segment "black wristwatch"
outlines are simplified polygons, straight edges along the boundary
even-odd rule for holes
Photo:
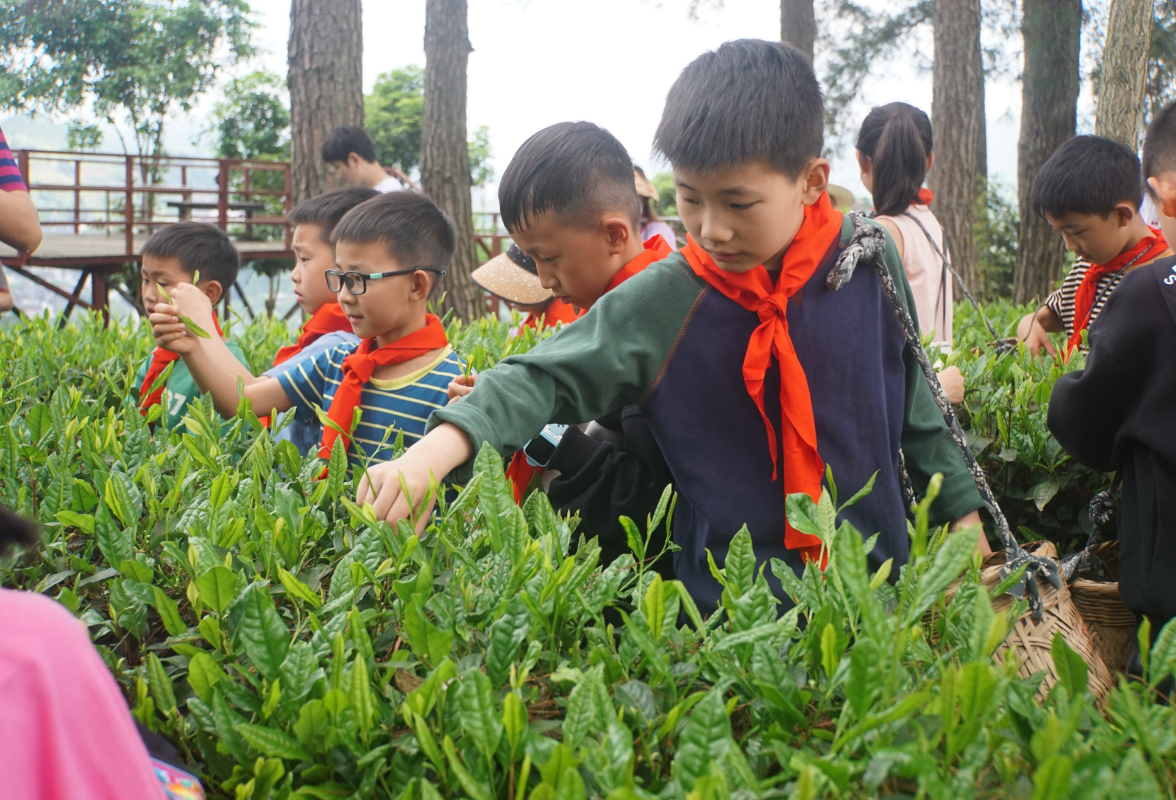
[[[529,441],[523,448],[523,452],[527,459],[528,464],[533,467],[546,468],[568,428],[568,425],[552,424],[547,424],[539,435]]]

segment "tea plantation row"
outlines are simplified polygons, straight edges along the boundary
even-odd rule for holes
[[[602,565],[597,545],[553,513],[542,493],[516,506],[494,453],[479,453],[475,478],[419,538],[407,524],[392,528],[353,504],[354,488],[336,458],[326,480],[316,480],[321,464],[272,439],[250,416],[223,425],[199,403],[179,431],[152,430],[128,398],[132,376],[151,344],[137,324],[102,326],[90,318],[61,330],[46,319],[0,329],[0,501],[41,523],[45,546],[0,565],[0,584],[56,597],[85,623],[140,720],[175,742],[215,797],[550,800],[554,798],[903,797],[952,798],[1163,798],[1176,780],[1176,716],[1145,683],[1122,684],[1099,709],[1085,688],[1085,665],[1058,639],[1052,648],[1063,678],[1044,703],[1034,699],[1039,680],[1018,678],[1012,658],[992,658],[1011,625],[977,585],[974,532],[949,535],[914,525],[911,564],[868,574],[862,533],[836,521],[836,497],[797,506],[794,523],[819,532],[829,551],[828,569],[798,576],[773,563],[797,605],[781,617],[745,534],[736,539],[725,564],[723,610],[703,620],[681,585],[645,570],[645,532],[669,512],[670,498],[632,529],[632,555]],[[1067,541],[1081,533],[1084,500],[1106,480],[1070,465],[1045,431],[1042,407],[1056,373],[1023,355],[986,356],[982,338],[962,342],[954,356],[970,380],[965,418],[994,484],[1025,533]],[[450,333],[483,368],[508,350],[505,324],[484,321]],[[234,333],[261,370],[285,332],[258,321]],[[1176,626],[1170,626],[1149,652],[1151,687],[1176,668]],[[948,606],[943,592],[962,574],[964,583]],[[1005,326],[1020,310],[998,309]]]

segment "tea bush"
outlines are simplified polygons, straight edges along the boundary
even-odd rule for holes
[[[1176,780],[1176,714],[1156,699],[1154,687],[1176,668],[1176,624],[1148,648],[1149,682],[1122,683],[1098,709],[1086,689],[1086,665],[1058,638],[1052,646],[1062,679],[1043,703],[1034,698],[1040,679],[1021,680],[1010,657],[993,657],[1021,606],[1000,615],[978,583],[974,531],[949,535],[927,528],[925,502],[913,526],[911,563],[868,573],[862,534],[837,519],[835,496],[789,503],[793,525],[822,537],[829,559],[824,573],[811,566],[800,578],[773,562],[795,606],[781,616],[744,531],[736,537],[718,577],[724,587],[721,612],[703,620],[682,585],[646,570],[649,531],[672,509],[668,493],[652,517],[629,527],[632,554],[602,565],[597,542],[554,513],[541,493],[516,506],[496,454],[479,452],[474,477],[418,537],[407,522],[393,528],[358,506],[339,450],[320,481],[321,461],[305,460],[248,416],[222,425],[207,402],[195,403],[181,430],[153,430],[127,398],[135,367],[150,349],[145,331],[134,325],[100,326],[93,318],[60,330],[47,318],[0,330],[0,415],[0,501],[41,523],[45,546],[0,566],[0,583],[53,596],[84,622],[141,721],[171,739],[199,771],[212,797],[551,800],[582,797],[639,798],[927,797],[932,798],[1163,798]],[[978,385],[968,409],[974,432],[1003,419],[1006,429],[984,451],[1020,444],[1035,434],[998,406],[1023,388],[1000,384],[1019,369],[1044,381],[1050,377],[1024,358],[995,363],[957,353]],[[456,342],[488,366],[509,349],[505,324],[484,321],[452,331]],[[236,333],[258,368],[269,358],[282,332],[260,321]],[[1059,461],[1054,472],[1029,467],[1034,483],[1069,473]],[[1040,427],[1040,395],[1023,412]],[[1027,446],[1005,464],[1033,465]],[[949,606],[944,590],[962,575],[962,584]],[[1022,479],[1010,468],[1005,488]]]
[[[1049,538],[1058,544],[1060,552],[1082,548],[1091,529],[1086,507],[1094,494],[1109,487],[1110,477],[1090,470],[1072,461],[1046,428],[1046,410],[1053,384],[1062,373],[1082,368],[1085,358],[1078,353],[1066,363],[1032,356],[1023,346],[1002,355],[995,354],[988,329],[969,303],[956,304],[956,350],[948,361],[961,367],[968,390],[959,416],[973,449],[1013,530],[1023,539]],[[1001,336],[1014,336],[1018,320],[1030,309],[1000,299],[983,307],[993,326]]]

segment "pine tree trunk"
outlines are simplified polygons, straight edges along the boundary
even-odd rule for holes
[[[816,30],[814,8],[814,0],[781,0],[781,40],[795,47],[803,53],[812,64],[814,56],[814,43]]]
[[[471,202],[471,183],[466,124],[468,54],[473,50],[468,39],[467,0],[426,0],[426,20],[424,46],[426,59],[420,171],[422,190],[450,215],[457,232],[457,247],[447,275],[440,283],[440,291],[446,292],[442,310],[453,310],[459,317],[468,318],[480,314],[479,296],[468,277],[476,265]]]
[[[1138,148],[1140,133],[1142,128],[1153,15],[1153,0],[1113,0],[1110,7],[1107,34],[1104,47],[1099,84],[1096,124],[1096,134],[1122,142],[1134,150]]]
[[[981,42],[981,0],[933,0],[934,48],[932,115],[935,163],[929,180],[935,194],[934,211],[946,233],[953,266],[970,289],[978,287],[977,260],[973,238],[973,224],[978,202],[987,177],[985,89]]]
[[[1032,181],[1043,164],[1058,147],[1075,134],[1077,101],[1079,92],[1079,55],[1082,11],[1081,0],[1024,0],[1022,32],[1024,43],[1023,87],[1020,136],[1018,146],[1018,191],[1020,219],[1019,253],[1014,282],[1014,301],[1021,303],[1044,298],[1062,274],[1064,251],[1063,238],[1029,207]]]
[[[319,155],[322,142],[331,131],[341,125],[363,125],[362,63],[362,23],[361,0],[292,0],[288,52],[288,82],[291,116],[291,199],[294,204],[341,186]]]

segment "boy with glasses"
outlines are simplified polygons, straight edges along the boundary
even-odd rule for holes
[[[463,372],[463,363],[450,346],[439,318],[426,312],[430,290],[448,266],[455,247],[455,234],[449,218],[427,198],[409,191],[380,195],[355,207],[344,216],[332,233],[337,268],[325,272],[327,286],[334,293],[360,343],[340,345],[304,360],[276,378],[263,378],[244,385],[244,394],[259,413],[295,409],[300,420],[313,419],[320,406],[334,424],[324,425],[319,456],[329,458],[335,441],[342,436],[351,467],[391,460],[396,435],[403,432],[406,445],[421,439],[429,413],[445,405],[447,384]],[[227,416],[237,413],[237,371],[219,341],[194,338],[178,318],[184,314],[203,326],[212,312],[206,300],[188,285],[172,290],[174,305],[159,305],[150,317],[158,345],[179,352],[198,383],[212,395],[218,411]],[[357,423],[356,410],[363,410]]]

